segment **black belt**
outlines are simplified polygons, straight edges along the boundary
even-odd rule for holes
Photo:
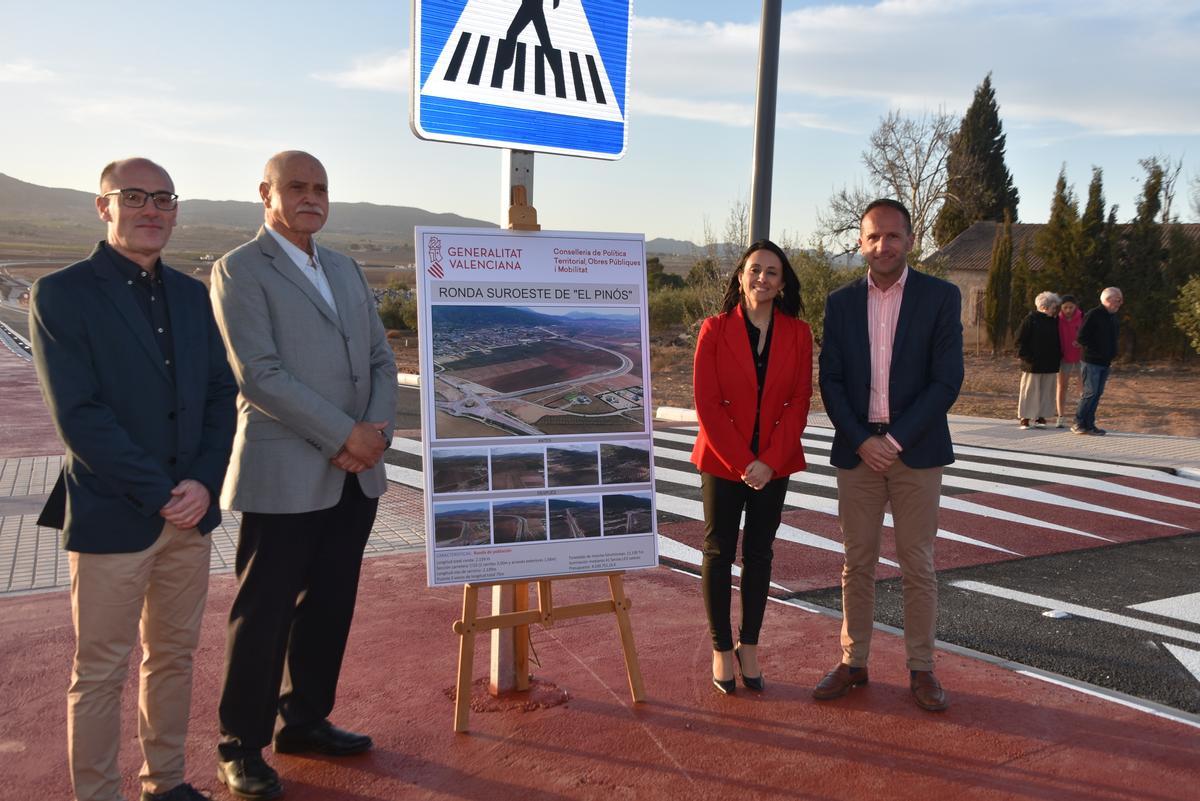
[[[888,423],[878,422],[869,422],[866,424],[869,431],[874,435],[884,435],[888,433],[889,425]]]

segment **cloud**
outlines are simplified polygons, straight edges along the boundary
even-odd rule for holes
[[[405,49],[396,53],[375,55],[356,59],[352,67],[341,71],[316,73],[311,76],[320,81],[331,83],[342,88],[359,89],[402,93],[407,91],[411,80],[411,59],[409,50]]]
[[[144,140],[205,145],[240,150],[261,152],[272,147],[272,140],[254,136],[250,131],[250,122],[261,118],[261,114],[251,109],[229,104],[191,100],[185,101],[154,95],[127,95],[122,94],[55,98],[64,117],[79,125],[94,124],[95,120],[137,120],[137,134]]]
[[[0,83],[41,83],[54,80],[56,76],[52,71],[35,65],[27,61],[0,63]]]
[[[742,128],[753,127],[756,107],[753,103],[715,100],[697,100],[651,95],[635,91],[631,93],[631,106],[633,114],[708,122]],[[781,110],[777,108],[776,121],[777,127],[787,129],[806,128],[846,132],[851,131],[847,127],[833,122],[822,115]]]
[[[970,103],[975,85],[990,71],[1006,123],[1069,124],[1086,133],[1119,136],[1148,133],[1186,135],[1200,134],[1199,76],[1200,72],[1200,16],[1197,2],[1060,0],[1052,4],[1023,0],[998,5],[980,0],[880,0],[870,5],[816,4],[784,14],[782,21],[779,108],[796,115],[796,125],[838,118],[838,108],[879,113],[893,107],[915,112],[939,109],[961,112]],[[668,114],[729,124],[724,112],[754,102],[759,23],[718,23],[659,18],[635,18],[632,86]]]

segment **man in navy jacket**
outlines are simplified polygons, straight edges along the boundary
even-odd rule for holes
[[[143,651],[138,729],[145,761],[140,774],[143,801],[187,801],[204,798],[184,781],[184,747],[189,711],[192,663],[206,597],[212,531],[221,521],[217,503],[234,435],[236,387],[203,284],[165,266],[159,258],[177,218],[177,198],[169,174],[149,160],[137,158],[112,163],[103,170],[96,206],[108,234],[88,258],[38,280],[31,295],[31,330],[34,359],[45,400],[66,449],[61,477],[38,523],[62,529],[70,564],[72,612],[77,642],[68,697],[68,756],[75,797],[81,801],[123,799],[117,756],[120,734],[120,698],[129,659],[140,626]]]
[[[874,616],[874,573],[879,554],[885,511],[890,503],[898,559],[903,575],[905,638],[911,690],[918,705],[933,712],[947,708],[946,695],[932,672],[938,594],[933,559],[942,468],[954,460],[947,415],[959,392],[964,374],[959,290],[951,284],[908,268],[907,256],[915,243],[908,210],[897,201],[882,199],[869,204],[860,221],[860,248],[869,268],[866,276],[831,293],[826,303],[819,381],[824,406],[835,428],[830,462],[837,468],[839,519],[844,538],[842,660],[814,689],[814,698],[827,700],[845,695],[851,688],[868,682],[867,666]]]

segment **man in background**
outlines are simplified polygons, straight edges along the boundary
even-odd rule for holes
[[[77,641],[68,696],[68,757],[75,797],[80,801],[115,801],[123,798],[116,756],[121,739],[120,700],[130,657],[140,627],[143,656],[140,674],[138,733],[144,759],[140,775],[142,801],[195,801],[204,797],[184,781],[184,750],[189,714],[193,659],[207,592],[212,530],[221,522],[217,500],[229,458],[234,429],[236,389],[203,284],[164,265],[160,257],[176,222],[178,199],[166,170],[142,157],[109,163],[102,171],[96,209],[108,232],[87,259],[38,280],[32,292],[31,331],[34,359],[44,397],[66,449],[62,474],[38,523],[61,529],[70,564],[72,616]]]
[[[1101,294],[1101,305],[1089,311],[1086,315],[1076,340],[1083,350],[1082,365],[1082,392],[1071,431],[1083,435],[1106,435],[1106,430],[1096,427],[1095,418],[1099,402],[1107,381],[1111,363],[1118,353],[1119,323],[1117,315],[1123,303],[1123,293],[1118,287],[1107,287]]]

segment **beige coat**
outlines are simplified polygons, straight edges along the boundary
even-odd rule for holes
[[[239,389],[237,427],[232,456],[221,494],[222,508],[263,513],[300,513],[333,507],[340,498],[346,472],[330,463],[358,421],[387,422],[389,440],[394,419],[397,390],[394,358],[364,275],[354,260],[318,245],[318,257],[329,281],[337,308],[336,314],[264,227],[257,237],[225,255],[213,266],[211,288],[213,308]],[[383,461],[357,475],[366,497],[379,497],[387,488]]]

